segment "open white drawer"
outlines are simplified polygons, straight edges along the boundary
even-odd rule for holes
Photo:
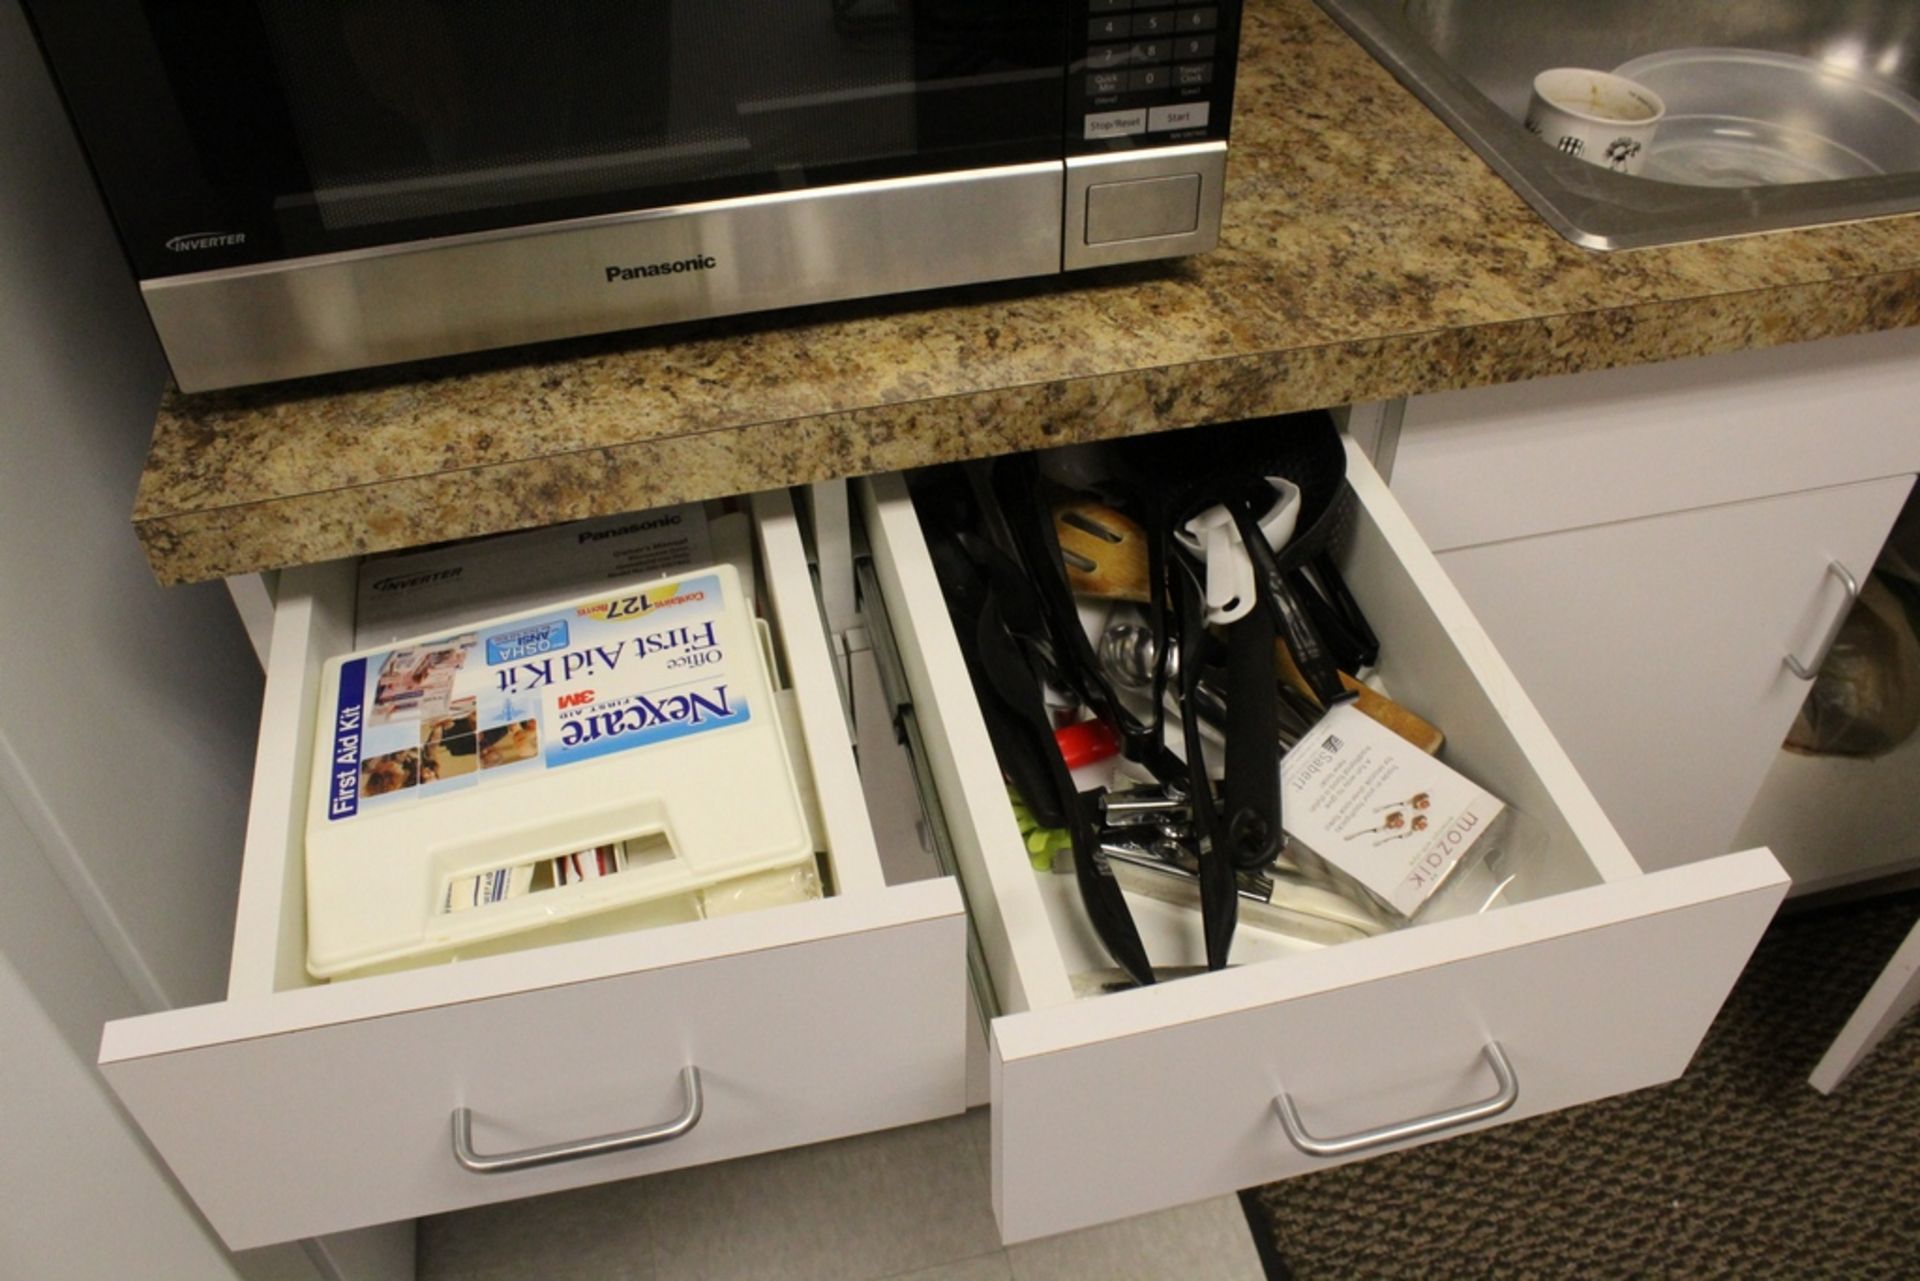
[[[754,499],[762,588],[816,787],[835,894],[817,902],[325,985],[306,977],[302,837],[322,660],[352,647],[355,566],[344,562],[285,573],[277,606],[228,998],[220,1004],[115,1022],[104,1033],[100,1065],[112,1086],[229,1247],[251,1247],[841,1137],[962,1111],[967,1007],[963,901],[950,878],[890,886],[882,878],[808,568],[789,497],[782,491]],[[684,1135],[646,1147],[509,1172],[473,1173],[455,1161],[451,1114],[471,1109],[473,1148],[487,1155],[649,1127],[684,1114],[686,1068],[697,1068],[705,1111]]]
[[[1013,1243],[1326,1168],[1349,1159],[1667,1081],[1682,1073],[1788,887],[1772,855],[1763,849],[1645,876],[1368,461],[1348,445],[1359,516],[1336,556],[1350,586],[1384,640],[1383,681],[1450,734],[1446,759],[1533,817],[1546,830],[1546,850],[1521,867],[1506,908],[1316,951],[1243,926],[1230,970],[1109,995],[1076,998],[1072,975],[1111,969],[1075,901],[1072,878],[1034,873],[1021,840],[903,477],[883,476],[861,485],[870,543],[960,870],[1003,1013],[991,1024],[992,1188],[1003,1237]],[[1133,900],[1150,955],[1163,967],[1198,962],[1197,929],[1165,905]],[[1291,1137],[1275,1105],[1284,1094],[1298,1110]],[[1393,1126],[1416,1118],[1434,1122],[1418,1135]],[[1496,1078],[1495,1056],[1511,1065],[1512,1086]],[[1322,1138],[1354,1140],[1315,1156]]]

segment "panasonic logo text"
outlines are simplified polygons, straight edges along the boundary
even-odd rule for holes
[[[577,545],[584,545],[591,542],[624,537],[657,529],[678,526],[684,521],[682,515],[676,512],[664,516],[651,518],[624,525],[613,529],[584,531],[577,535]]]
[[[646,279],[714,270],[719,266],[717,261],[712,255],[702,255],[675,261],[627,267],[609,265],[605,270],[605,278],[608,283]]]

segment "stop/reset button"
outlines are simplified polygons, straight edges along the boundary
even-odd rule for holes
[[[1120,181],[1094,185],[1088,189],[1086,242],[1090,245],[1194,233],[1199,228],[1201,177],[1198,173]]]

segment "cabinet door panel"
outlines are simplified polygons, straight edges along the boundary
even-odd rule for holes
[[[1870,568],[1913,482],[1899,477],[1465,548],[1442,554],[1440,560],[1528,691],[1643,867],[1652,870],[1727,852],[1809,687],[1783,664],[1789,650],[1813,662],[1821,639],[1845,601],[1827,566],[1836,559],[1861,576]]]

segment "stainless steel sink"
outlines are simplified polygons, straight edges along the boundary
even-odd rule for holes
[[[1828,60],[1879,74],[1920,97],[1920,5],[1913,0],[1317,0],[1321,6],[1466,141],[1556,229],[1578,244],[1601,250],[1644,247],[1920,211],[1920,173],[1907,172],[1835,181],[1731,189],[1684,186],[1622,175],[1557,154],[1522,128],[1532,77],[1554,65],[1609,69],[1637,56],[1665,49],[1701,46],[1757,48]]]

